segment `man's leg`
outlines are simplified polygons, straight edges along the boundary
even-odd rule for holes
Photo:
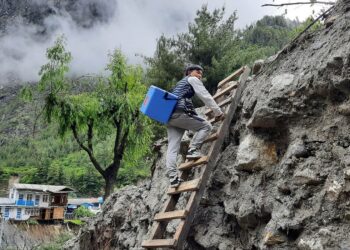
[[[180,147],[181,140],[185,130],[184,129],[172,126],[168,126],[167,128],[168,138],[168,146],[166,160],[167,174],[171,182],[175,180],[178,176],[177,163],[176,165],[177,159],[177,157]]]
[[[194,150],[199,150],[203,142],[207,137],[212,129],[212,125],[207,121],[206,120],[201,118],[201,117],[190,116],[186,114],[181,114],[180,116],[173,120],[173,119],[169,121],[170,126],[175,126],[179,128],[190,130],[197,132],[192,140],[190,145],[190,149]]]
[[[203,142],[208,136],[210,133],[213,127],[212,126],[208,121],[205,120],[200,123],[202,123],[202,127],[198,130],[197,129],[197,133],[196,133],[191,141],[190,145],[190,149],[191,148],[201,149],[200,148]]]

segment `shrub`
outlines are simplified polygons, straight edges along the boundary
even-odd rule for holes
[[[80,207],[74,210],[75,219],[76,218],[91,217],[95,216],[93,215],[95,214],[88,209],[83,206],[80,206]]]

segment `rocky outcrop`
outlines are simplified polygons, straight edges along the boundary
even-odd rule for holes
[[[350,1],[344,0],[338,2],[327,23],[319,30],[303,35],[298,41],[260,67],[261,72],[252,78],[243,94],[240,107],[235,116],[219,160],[209,182],[187,239],[186,249],[335,249],[350,249],[350,242],[348,235],[350,228],[350,134],[349,116],[350,40]],[[165,175],[164,153],[166,145],[160,148],[162,154],[156,165],[153,177],[136,187],[127,187],[112,195],[106,202],[102,213],[81,230],[80,235],[66,245],[66,249],[139,249],[143,238],[147,239],[154,214],[159,211],[166,197],[167,181]],[[166,230],[167,235],[174,233],[175,224],[171,223]]]
[[[273,165],[277,163],[277,158],[276,145],[272,142],[268,142],[260,138],[253,134],[248,134],[242,141],[239,145],[236,160],[236,169],[240,170],[249,171],[260,170],[266,168]]]

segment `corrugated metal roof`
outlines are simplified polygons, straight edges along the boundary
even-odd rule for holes
[[[68,200],[67,204],[78,205],[80,205],[84,203],[99,203],[99,202],[98,198],[77,198],[73,199],[68,199]]]
[[[0,198],[0,205],[11,205],[15,204],[15,201],[9,198]]]
[[[17,184],[13,184],[13,187],[17,189],[34,190],[40,191],[47,192],[57,193],[74,191],[73,189],[66,186],[45,185],[33,184],[29,184],[15,183]]]

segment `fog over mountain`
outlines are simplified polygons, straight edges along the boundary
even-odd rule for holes
[[[172,1],[156,0],[132,0],[126,1],[114,0],[0,0],[0,85],[38,80],[38,72],[41,66],[46,62],[45,53],[46,49],[51,46],[56,38],[63,34],[67,40],[67,49],[72,52],[73,58],[71,66],[73,74],[79,75],[91,73],[99,73],[103,72],[108,59],[108,52],[119,47],[128,58],[130,63],[143,63],[142,58],[135,54],[152,56],[156,45],[156,39],[162,34],[170,36],[186,30],[189,22],[193,21],[197,10],[204,4],[211,10],[225,6],[227,16],[237,9],[239,19],[236,24],[241,28],[245,26],[267,14],[274,14],[277,10],[270,8],[263,8],[259,6],[266,1],[255,0],[247,2],[219,0],[215,1],[193,0],[189,3],[185,0]]]

